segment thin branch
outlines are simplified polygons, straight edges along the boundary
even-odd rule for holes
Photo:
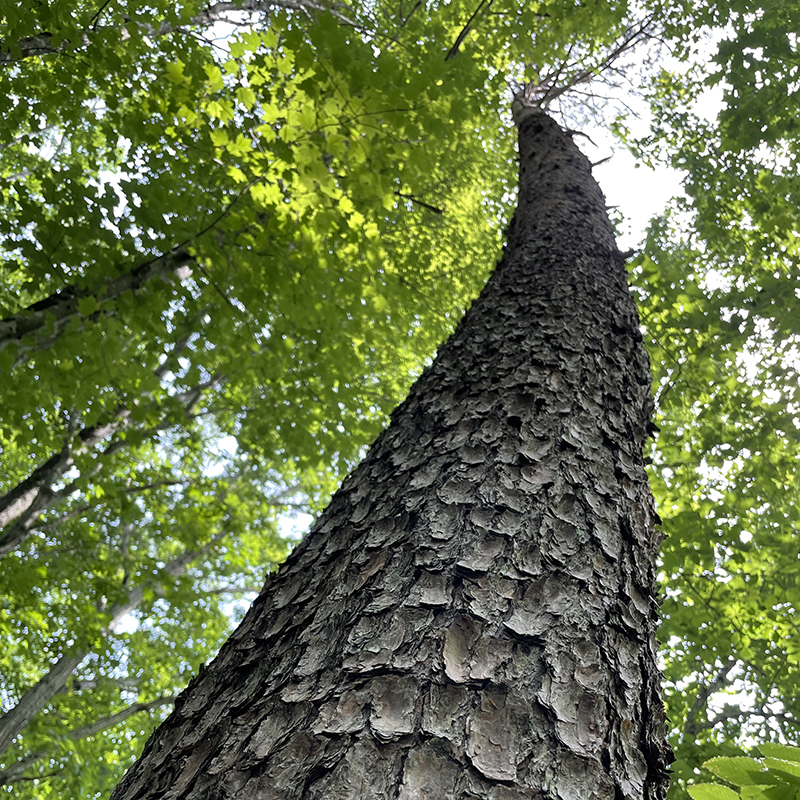
[[[130,439],[120,438],[112,442],[100,453],[100,457],[92,469],[55,492],[52,487],[75,463],[76,458],[87,453],[96,444],[129,424],[132,412],[127,406],[120,406],[108,420],[81,431],[78,435],[79,443],[74,447],[68,439],[61,451],[50,458],[27,478],[0,497],[0,526],[6,529],[0,537],[0,557],[5,556],[28,538],[36,528],[39,515],[57,505],[75,492],[82,482],[98,473],[103,467],[106,459],[130,444]],[[223,381],[225,376],[219,374],[190,389],[171,395],[169,399],[177,402],[181,407],[183,418],[191,418],[194,408],[206,392]],[[148,438],[175,425],[175,421],[168,419],[142,432]],[[168,357],[154,373],[160,380],[169,369],[170,359]],[[174,345],[170,355],[177,355],[186,345],[188,340],[184,338]]]
[[[401,198],[423,207],[436,214],[443,215],[444,213],[444,209],[430,204],[412,195],[406,194],[399,191],[395,191],[394,194]]]
[[[251,593],[260,594],[262,586],[242,586],[228,585],[209,590],[205,593],[212,595],[229,594],[244,594]]]
[[[453,59],[458,53],[458,49],[466,37],[472,29],[472,25],[483,7],[486,6],[487,13],[494,0],[481,0],[478,6],[472,14],[458,35],[454,43],[448,52],[445,58],[447,60]]]
[[[100,453],[101,457],[92,469],[81,475],[57,491],[53,491],[51,485],[74,464],[73,454],[64,460],[59,461],[56,468],[45,474],[45,482],[28,486],[28,490],[9,511],[18,511],[24,503],[28,504],[12,523],[8,525],[0,538],[0,558],[6,555],[25,541],[33,532],[46,525],[47,521],[39,522],[39,516],[64,501],[78,490],[83,482],[99,473],[103,469],[104,463],[103,458],[107,458],[130,444],[129,439],[121,438],[113,442]],[[205,382],[190,390],[171,396],[182,404],[185,418],[192,418],[192,408],[200,401],[204,392],[221,382],[222,378],[218,377]],[[166,420],[143,433],[148,437],[174,426],[174,421]],[[129,409],[124,409],[117,429],[127,423],[130,417]],[[87,449],[83,446],[74,455],[86,453]],[[12,491],[16,492],[19,486]]]
[[[654,15],[648,15],[639,24],[628,29],[618,44],[596,65],[592,68],[585,68],[570,77],[562,84],[559,79],[563,71],[570,69],[569,65],[562,64],[554,71],[545,76],[540,83],[540,87],[544,87],[544,92],[539,95],[538,104],[543,107],[559,97],[566,92],[581,84],[590,82],[609,69],[620,57],[637,44],[647,31],[654,19]]]
[[[23,777],[28,768],[51,753],[52,749],[47,749],[30,752],[7,768],[0,772],[0,786],[28,779]]]
[[[77,679],[72,681],[69,686],[71,692],[76,692],[92,690],[97,688],[102,683],[111,683],[119,687],[120,690],[130,690],[138,688],[141,684],[141,678],[104,678],[102,682],[96,679]]]
[[[800,726],[800,720],[785,712],[771,711],[765,708],[747,709],[740,706],[729,707],[729,710],[720,712],[714,718],[696,726],[695,731],[695,735],[701,731],[713,729],[716,725],[732,719],[761,717],[765,720],[770,719],[775,719],[787,724],[794,726]]]
[[[702,724],[696,721],[697,715],[706,710],[708,700],[713,694],[731,683],[730,673],[737,664],[737,660],[732,658],[729,662],[722,667],[712,681],[708,683],[700,683],[700,688],[692,706],[688,711],[684,728],[684,735],[687,740],[693,740],[702,728]]]
[[[95,30],[97,21],[105,8],[110,4],[111,0],[104,0],[100,7],[90,20],[88,27],[91,30]]]
[[[57,519],[48,519],[35,522],[29,527],[28,532],[32,533],[38,530],[53,531],[65,523],[88,513],[98,506],[106,504],[104,499],[95,504],[85,504],[71,508],[65,512]],[[160,487],[179,486],[186,485],[187,480],[168,480],[164,479],[146,485],[130,487],[121,490],[121,494],[127,495],[143,493]],[[58,494],[60,500],[63,491],[64,495],[72,494],[76,484],[71,484],[72,489],[68,492],[61,490]],[[0,551],[0,557],[5,554]]]
[[[71,419],[68,427],[67,436],[62,450],[54,455],[38,468],[28,477],[0,497],[0,528],[5,527],[37,504],[37,497],[50,490],[51,486],[74,464],[75,457],[83,454],[108,436],[126,425],[132,413],[126,406],[120,406],[109,418],[93,426],[81,430],[77,435],[79,442],[76,448],[70,442],[76,435],[77,418]],[[176,342],[162,365],[153,372],[160,381],[169,369],[170,359],[178,356],[188,344],[188,337],[184,337]],[[6,536],[0,538],[0,556],[7,554],[3,547]]]
[[[78,740],[89,737],[120,724],[132,716],[144,712],[148,712],[161,707],[174,704],[176,695],[168,695],[149,702],[138,702],[131,705],[114,714],[102,718],[88,725],[72,730],[68,735],[71,739]]]
[[[399,41],[399,36],[414,14],[423,4],[423,0],[417,0],[414,6],[408,14],[402,21],[386,46],[383,52],[387,52],[393,45]]]
[[[138,265],[122,275],[91,289],[79,289],[73,285],[67,286],[17,313],[0,321],[0,350],[11,344],[17,344],[18,352],[14,366],[24,363],[36,352],[45,349],[58,337],[63,329],[76,317],[87,319],[78,309],[79,300],[93,296],[100,305],[117,298],[128,291],[137,292],[148,282],[155,278],[182,281],[189,277],[195,264],[194,258],[182,248],[176,248],[169,252]],[[49,328],[47,339],[35,338],[29,342],[24,341]],[[92,313],[109,313],[102,310]]]
[[[57,125],[53,124],[37,130],[32,130],[19,134],[8,141],[0,144],[0,153],[9,148],[24,141],[26,139],[46,134],[52,131],[58,127]],[[13,176],[7,176],[4,180],[10,180]]]

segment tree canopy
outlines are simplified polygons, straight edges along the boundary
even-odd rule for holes
[[[685,193],[652,222],[630,272],[654,369],[659,433],[652,445],[652,477],[665,532],[663,658],[679,798],[704,759],[758,741],[796,741],[800,674],[797,616],[798,309],[800,12],[789,0],[685,4],[509,0],[343,3],[296,0],[212,2],[26,0],[0,10],[0,236],[4,293],[0,299],[0,587],[0,698],[0,777],[6,791],[22,798],[106,796],[192,673],[216,652],[269,568],[289,552],[285,515],[318,507],[375,433],[485,280],[496,261],[515,186],[508,83],[537,75],[570,127],[605,124],[645,163],[667,163],[685,172]],[[719,97],[719,111],[704,116],[698,97]],[[646,128],[631,115],[647,105]]]

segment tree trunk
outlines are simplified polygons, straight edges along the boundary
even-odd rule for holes
[[[163,696],[149,702],[137,702],[113,714],[96,720],[92,723],[71,730],[66,733],[65,737],[74,741],[78,741],[96,735],[101,732],[117,726],[132,716],[168,705],[174,704],[175,696]],[[13,784],[26,779],[25,774],[31,766],[56,752],[56,746],[52,745],[46,749],[27,753],[24,757],[5,769],[0,769],[0,787]]]
[[[668,758],[654,635],[658,617],[654,580],[659,538],[642,456],[651,407],[649,368],[623,263],[588,161],[555,122],[539,113],[521,121],[519,203],[503,258],[486,288],[357,468],[289,560],[267,583],[245,619],[210,667],[196,677],[112,798],[311,800],[464,799],[654,800],[665,796]]]

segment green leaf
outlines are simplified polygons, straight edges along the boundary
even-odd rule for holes
[[[687,791],[693,800],[740,800],[740,795],[729,788],[717,784],[696,784],[687,787]]]
[[[208,81],[208,87],[211,92],[216,92],[222,89],[224,85],[221,69],[214,64],[205,64],[204,68]]]
[[[771,773],[776,774],[782,778],[796,785],[800,785],[800,765],[792,761],[787,761],[772,757],[766,757],[763,764],[768,768]]]
[[[225,129],[221,128],[210,131],[209,135],[213,144],[217,146],[225,146],[229,141],[229,137],[228,133]]]
[[[771,742],[759,744],[758,748],[763,755],[796,763],[800,763],[800,748]]]
[[[236,89],[236,95],[239,101],[244,107],[247,110],[252,109],[256,101],[256,95],[252,88],[248,86],[241,86]]]
[[[745,757],[718,757],[706,761],[703,766],[713,772],[718,776],[738,786],[758,784],[775,784],[777,779],[771,779],[769,775],[765,772],[761,763],[754,759]]]
[[[79,299],[77,303],[77,307],[80,314],[84,316],[90,316],[99,309],[99,304],[96,297],[92,295],[88,295]]]

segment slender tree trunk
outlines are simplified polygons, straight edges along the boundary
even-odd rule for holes
[[[0,558],[5,557],[26,541],[41,523],[41,514],[52,509],[72,496],[80,487],[77,479],[56,490],[52,488],[75,463],[75,458],[84,454],[104,439],[127,425],[131,417],[131,410],[122,406],[99,424],[82,430],[76,436],[78,444],[72,447],[68,441],[59,453],[55,454],[19,483],[0,496]],[[225,375],[217,374],[195,387],[170,396],[170,400],[181,405],[185,418],[189,418],[204,393],[225,380]],[[129,440],[117,438],[102,451],[92,469],[81,476],[85,479],[102,471],[109,457],[128,446]],[[167,419],[142,433],[151,437],[160,431],[169,429],[174,424],[173,420]],[[171,365],[168,359],[154,372],[159,381],[169,370]],[[172,350],[178,354],[186,344],[186,340],[180,340]],[[149,394],[143,393],[140,399],[147,399]]]
[[[0,758],[4,755],[15,739],[39,713],[43,711],[57,695],[62,692],[68,679],[87,656],[92,652],[88,646],[61,657],[39,681],[25,693],[15,706],[0,716]],[[156,591],[162,588],[158,584],[148,583],[133,589],[124,602],[117,603],[109,612],[109,619],[103,631],[107,633],[114,630],[127,615],[139,607],[144,599],[146,590]],[[164,566],[163,573],[174,578],[184,574],[191,564],[218,542],[223,539],[228,531],[224,531],[212,537],[209,543],[200,551],[186,551]]]
[[[99,719],[87,725],[67,731],[64,736],[69,739],[76,741],[92,736],[122,723],[132,716],[168,705],[174,704],[175,696],[163,696],[149,702],[137,702],[111,715]],[[30,752],[6,769],[0,770],[0,786],[9,785],[25,779],[25,774],[29,768],[39,761],[53,754],[57,750],[56,746],[52,745],[46,749]]]
[[[520,201],[502,260],[487,287],[381,435],[286,564],[269,581],[242,624],[209,668],[196,677],[112,798],[311,800],[463,799],[655,800],[665,797],[668,759],[654,635],[658,616],[653,576],[659,538],[642,456],[651,406],[649,368],[623,263],[587,160],[555,122],[535,113],[520,123]]]

